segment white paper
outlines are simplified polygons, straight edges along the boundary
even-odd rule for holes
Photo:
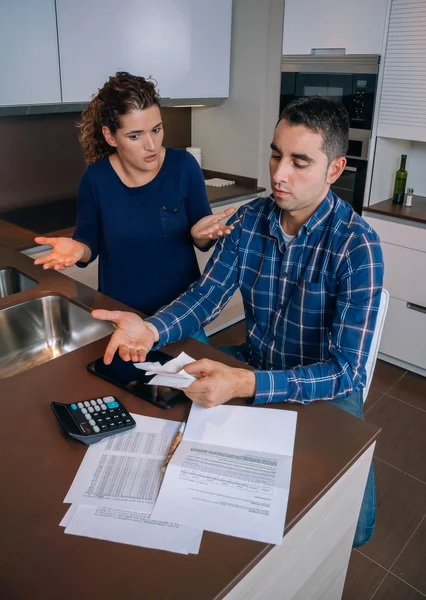
[[[135,366],[140,369],[147,371],[146,375],[156,375],[153,379],[148,382],[148,385],[159,385],[171,387],[178,389],[188,387],[195,379],[194,377],[186,373],[182,368],[196,360],[183,352],[179,356],[169,361],[163,365],[159,363],[135,363]]]
[[[63,527],[67,527],[71,520],[76,510],[78,505],[74,504],[72,504],[67,511],[59,524],[59,526]]]
[[[198,554],[203,532],[172,523],[155,521],[142,513],[134,511],[80,504],[72,506],[73,511],[65,530],[67,534],[77,535],[149,548],[169,551],[184,554],[192,553]]]
[[[158,419],[132,414],[137,426],[130,431],[107,438],[89,447],[72,484],[64,500],[65,503],[94,505],[111,508],[134,510],[151,514],[163,477],[161,468],[169,449],[170,445],[180,426],[179,422]]]
[[[221,406],[206,410],[193,404],[182,441],[169,464],[156,504],[151,517],[157,520],[166,520],[193,527],[269,543],[281,544],[289,493],[297,414],[291,411],[250,407]]]
[[[134,366],[139,369],[142,370],[148,371],[155,370],[161,367],[161,363],[159,362],[141,362],[137,363],[134,363]]]
[[[297,414],[292,411],[258,407],[222,405],[208,409],[194,403],[192,406],[183,437],[185,441],[192,441],[244,449],[291,456],[293,455]]]

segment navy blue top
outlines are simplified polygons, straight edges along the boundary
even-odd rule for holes
[[[77,224],[73,238],[87,245],[92,252],[91,263],[99,254],[99,291],[149,315],[178,297],[192,283],[199,278],[200,273],[196,258],[190,229],[198,220],[211,213],[202,172],[194,157],[184,150],[167,148],[161,169],[152,181],[143,186],[131,188],[122,183],[107,157],[88,166],[79,185]],[[77,263],[82,268],[90,263]]]

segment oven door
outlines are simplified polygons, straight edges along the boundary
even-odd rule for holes
[[[367,165],[366,160],[348,159],[345,169],[339,178],[331,187],[332,191],[343,200],[349,203],[358,214],[362,214],[364,192],[366,179]]]

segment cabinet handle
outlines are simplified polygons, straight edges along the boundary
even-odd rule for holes
[[[425,314],[426,314],[426,307],[409,302],[407,302],[406,305],[407,308],[411,310]]]

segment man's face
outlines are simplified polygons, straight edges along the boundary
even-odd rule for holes
[[[346,163],[346,159],[342,157],[335,159],[328,167],[328,159],[322,150],[323,138],[320,133],[314,133],[303,125],[291,125],[285,120],[281,120],[275,129],[273,141],[271,145],[272,152],[269,162],[272,192],[276,203],[280,208],[291,212],[316,207],[325,197],[331,184],[339,177]]]

